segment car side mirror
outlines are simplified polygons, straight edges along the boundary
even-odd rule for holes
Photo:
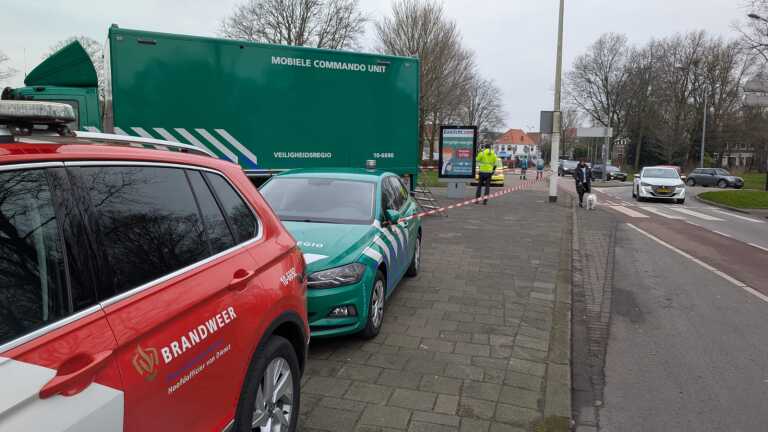
[[[399,211],[390,209],[385,210],[386,220],[393,224],[397,224],[401,218],[401,215]]]

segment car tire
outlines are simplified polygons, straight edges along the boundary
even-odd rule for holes
[[[280,419],[289,422],[279,430],[289,432],[296,432],[300,406],[300,369],[297,355],[291,343],[285,338],[278,336],[272,336],[256,353],[248,369],[239,400],[233,430],[239,432],[247,432],[271,425]],[[273,386],[283,380],[291,380],[282,390],[276,389],[270,397],[265,398],[263,390],[268,381],[274,379],[276,383],[269,384]]]
[[[636,198],[638,202],[643,202],[645,199],[644,198],[640,196],[639,189],[636,194]]]
[[[685,199],[678,199],[677,198],[676,203],[681,205],[685,203]]]
[[[717,184],[719,188],[724,189],[728,187],[728,184],[726,180],[721,179]]]
[[[377,271],[372,290],[369,302],[368,315],[365,326],[359,335],[365,339],[373,339],[379,334],[384,318],[386,290],[386,279],[381,271]]]
[[[421,234],[417,235],[417,240],[413,255],[412,260],[408,269],[407,268],[406,276],[410,277],[414,277],[418,275],[420,267],[421,257]]]
[[[636,191],[634,187],[633,186],[632,193],[632,198],[636,199],[639,196],[636,193]]]
[[[690,178],[688,180],[687,178],[686,184],[691,187],[696,186],[696,183],[694,179]]]

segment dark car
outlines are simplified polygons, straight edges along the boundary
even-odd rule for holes
[[[572,160],[561,160],[558,169],[558,176],[573,175],[577,166],[579,162]]]
[[[612,165],[607,165],[606,172],[606,180],[613,180],[626,181],[628,176],[617,167]],[[593,177],[597,179],[602,179],[603,175],[603,165],[595,165],[592,169]]]
[[[732,187],[740,190],[744,185],[744,180],[740,177],[731,175],[727,170],[719,168],[697,168],[688,175],[686,182],[690,186],[717,186],[721,188],[725,188]]]

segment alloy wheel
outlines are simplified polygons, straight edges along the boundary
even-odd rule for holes
[[[383,319],[384,299],[384,284],[382,280],[377,280],[375,283],[372,294],[371,309],[371,320],[374,328],[378,328],[380,326]]]
[[[275,357],[267,366],[258,388],[254,406],[251,429],[260,432],[284,432],[289,430],[294,405],[293,384],[293,379],[288,361],[281,357]]]

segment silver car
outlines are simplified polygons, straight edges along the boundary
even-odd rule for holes
[[[640,201],[655,199],[673,200],[679,204],[685,203],[686,191],[685,185],[676,169],[669,167],[644,167],[640,174],[635,176],[633,188],[633,197]]]

